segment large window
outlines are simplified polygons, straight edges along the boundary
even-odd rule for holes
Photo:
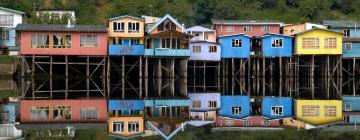
[[[124,32],[125,27],[125,23],[123,22],[113,22],[113,31],[115,32],[119,32],[120,33]]]
[[[242,47],[242,40],[240,39],[232,39],[232,47]]]
[[[193,46],[193,52],[196,53],[200,53],[201,51],[201,46]]]
[[[97,47],[98,45],[98,35],[81,35],[80,38],[80,46],[83,47]]]
[[[130,39],[130,45],[135,45],[140,44],[140,39]]]
[[[192,103],[192,107],[195,108],[200,108],[201,106],[201,101],[199,100],[193,100]]]
[[[302,41],[302,47],[305,49],[318,49],[320,47],[319,38],[303,38]]]
[[[60,35],[53,35],[53,48],[71,48],[71,35],[62,35],[58,34]]]
[[[215,46],[209,46],[209,52],[212,53],[216,53],[217,51],[217,47]]]
[[[139,33],[140,31],[139,32],[140,27],[139,26],[139,22],[128,22],[128,32],[131,33]]]
[[[71,106],[53,106],[52,110],[53,112],[53,120],[70,120],[71,118]]]
[[[270,27],[266,25],[267,26],[262,26],[261,29],[263,32],[269,32],[270,31]]]
[[[181,39],[175,38],[163,38],[160,40],[162,40],[161,44],[162,48],[175,49],[180,49],[180,43],[181,45],[180,40]]]
[[[234,26],[226,26],[226,32],[233,32],[234,30]]]
[[[14,18],[14,17],[15,16],[11,15],[0,14],[0,26],[13,26]]]
[[[120,132],[120,133],[125,131],[125,126],[124,121],[114,121],[113,124],[113,132],[116,132],[114,133],[119,132]]]
[[[307,117],[314,117],[319,116],[319,106],[317,105],[303,105],[302,108],[302,116]]]
[[[45,106],[34,106],[30,108],[30,119],[33,120],[49,120],[49,107]]]
[[[49,48],[49,35],[47,34],[31,34],[31,48]]]
[[[137,121],[129,121],[128,124],[128,132],[139,132],[139,122]]]
[[[4,39],[9,40],[10,36],[9,35],[9,29],[3,29],[2,31],[1,29],[0,38],[0,39]]]
[[[283,39],[279,38],[275,38],[277,39],[272,39],[272,47],[274,48],[278,48],[283,47]]]
[[[328,106],[324,106],[325,116],[326,117],[336,117],[336,112],[337,114],[336,107],[337,106],[330,105],[326,105]]]
[[[232,114],[241,114],[242,111],[240,106],[233,106],[232,109]]]
[[[337,44],[337,39],[335,38],[325,38],[324,44],[325,42],[324,47],[327,48],[331,48],[329,49],[336,48]]]
[[[271,107],[272,111],[272,115],[282,115],[283,113],[283,107],[281,106],[273,106]]]
[[[217,102],[213,100],[211,101],[209,101],[208,107],[211,108],[216,108],[217,106]]]
[[[97,120],[98,118],[98,108],[90,107],[86,108],[80,108],[80,120]]]

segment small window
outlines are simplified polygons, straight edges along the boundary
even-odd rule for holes
[[[209,34],[205,33],[204,38],[204,40],[209,40]]]
[[[193,46],[193,52],[196,53],[200,53],[201,51],[201,46]]]
[[[240,39],[232,39],[232,47],[242,47],[242,40]]]
[[[31,34],[31,48],[49,48],[49,35],[47,34]]]
[[[130,39],[130,44],[128,45],[135,45],[140,44],[140,39]]]
[[[250,119],[246,119],[244,122],[244,126],[250,126],[251,124],[251,120]]]
[[[113,124],[113,132],[118,133],[124,132],[125,130],[125,125],[124,121],[114,121]]]
[[[234,30],[234,26],[226,26],[226,32],[233,32]]]
[[[345,111],[351,111],[351,104],[345,104]]]
[[[272,39],[272,47],[274,48],[278,48],[283,47],[283,39],[279,38],[275,39]]]
[[[251,32],[252,31],[252,27],[250,26],[245,26],[244,28],[244,32]]]
[[[209,103],[208,107],[211,108],[216,108],[217,106],[217,102],[213,100],[214,101],[209,101]]]
[[[139,33],[140,32],[139,29],[140,29],[139,26],[139,22],[128,22],[128,33]]]
[[[216,53],[217,51],[217,47],[215,46],[209,46],[209,52],[212,53]]]
[[[345,47],[347,50],[351,50],[352,48],[352,44],[350,43],[345,43]]]
[[[241,114],[242,111],[240,106],[233,106],[232,109],[232,114]]]
[[[53,48],[71,48],[71,35],[53,35]]]
[[[269,32],[270,31],[270,27],[268,26],[262,26],[261,29],[263,32]]]
[[[52,112],[53,110],[53,120],[70,120],[71,118],[71,106],[54,106]]]
[[[350,29],[344,29],[343,32],[344,33],[343,36],[346,37],[350,37]]]
[[[201,106],[201,101],[199,100],[193,100],[192,103],[192,107],[195,108],[200,108]]]
[[[261,126],[269,126],[269,121],[265,119],[261,121]]]
[[[98,45],[98,36],[96,35],[80,35],[80,46],[83,47],[97,47]]]
[[[139,128],[140,124],[139,126],[139,121],[129,121],[128,124],[128,132],[133,133],[139,132]]]
[[[30,108],[30,119],[33,120],[49,120],[49,107],[45,106],[34,106]]]
[[[113,22],[113,30],[114,32],[123,33],[125,30],[125,22]]]
[[[200,40],[200,34],[199,33],[195,33],[194,38],[194,40]]]
[[[283,107],[281,106],[273,106],[272,109],[272,115],[282,115],[283,113]]]
[[[3,29],[2,31],[1,29],[0,39],[4,39],[9,40],[10,39],[9,34],[9,30],[7,29]]]

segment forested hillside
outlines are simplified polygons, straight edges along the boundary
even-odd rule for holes
[[[324,19],[360,19],[360,0],[0,0],[1,6],[23,11],[27,13],[29,17],[34,14],[34,9],[75,9],[77,18],[77,24],[103,24],[107,22],[107,18],[125,14],[137,16],[145,15],[158,16],[162,16],[168,13],[182,22],[188,25],[200,24],[201,25],[211,25],[211,19],[272,19],[290,23],[299,22],[317,22]],[[27,22],[33,22],[29,18]]]

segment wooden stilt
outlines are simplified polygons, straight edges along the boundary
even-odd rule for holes
[[[143,94],[142,85],[143,87],[142,83],[143,79],[142,73],[143,75],[142,68],[143,67],[142,60],[142,56],[140,56],[139,59],[139,99],[142,99],[142,92]]]
[[[122,99],[125,99],[125,77],[126,79],[125,72],[125,56],[120,56],[122,57],[121,60],[122,60],[121,67],[121,90],[122,92],[121,91]]]

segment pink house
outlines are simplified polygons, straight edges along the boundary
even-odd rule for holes
[[[262,116],[251,116],[241,119],[226,117],[224,117],[218,116],[215,125],[215,127],[280,127],[280,119],[271,119],[271,120]]]
[[[217,37],[226,35],[241,34],[239,33],[244,34],[250,36],[254,36],[259,37],[268,33],[279,34],[280,32],[280,27],[283,23],[275,21],[263,20],[264,21],[254,20],[212,20],[213,25],[213,29],[215,29],[217,34]]]
[[[38,24],[18,24],[16,29],[20,37],[20,44],[21,42],[20,53],[22,55],[77,55],[96,56],[107,55],[107,27],[104,25],[60,25]]]

